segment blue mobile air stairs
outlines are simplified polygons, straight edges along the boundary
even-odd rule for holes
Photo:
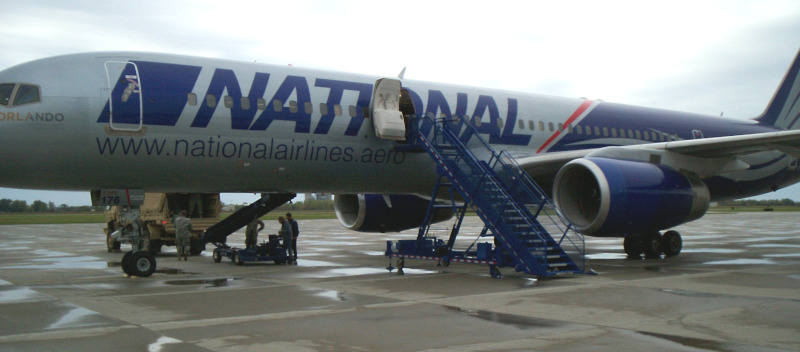
[[[401,240],[395,243],[387,242],[386,256],[398,258],[397,265],[401,273],[405,258],[436,260],[447,266],[451,261],[489,265],[492,277],[500,277],[499,267],[513,267],[517,272],[544,277],[567,273],[585,273],[585,246],[583,237],[572,229],[571,225],[562,215],[545,193],[514,160],[509,153],[495,151],[464,118],[450,116],[437,119],[430,115],[413,118],[410,124],[408,144],[399,148],[409,151],[422,148],[435,160],[440,177],[434,189],[425,222],[421,226],[416,240]],[[472,207],[486,225],[479,236],[464,252],[453,249],[465,212]],[[452,207],[457,216],[447,242],[430,235],[430,215],[436,207]],[[449,187],[449,201],[437,201],[437,197],[446,193],[444,187]],[[494,249],[491,242],[476,243],[482,238],[493,237]],[[457,201],[454,191],[461,195]]]

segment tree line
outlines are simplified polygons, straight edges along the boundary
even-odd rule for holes
[[[101,212],[105,210],[105,207],[101,206],[70,206],[65,204],[57,205],[53,202],[45,202],[38,199],[29,205],[25,200],[13,200],[5,198],[0,200],[0,213],[22,213],[26,212],[43,213],[54,213],[61,212],[65,213],[72,212]]]
[[[766,207],[773,206],[800,206],[800,202],[796,202],[788,198],[783,199],[767,200],[741,199],[742,200],[734,200],[722,201],[718,202],[718,206],[723,206],[727,207],[736,206],[762,206]]]
[[[14,200],[5,198],[0,200],[0,213],[64,213],[87,212],[101,212],[105,211],[105,206],[70,206],[65,204],[57,205],[53,202],[46,202],[37,200],[30,204],[23,200]],[[279,210],[291,211],[298,210],[333,210],[333,200],[320,200],[306,199],[308,200],[284,204]],[[237,210],[245,206],[244,204],[236,207]]]

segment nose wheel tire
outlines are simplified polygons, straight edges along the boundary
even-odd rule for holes
[[[677,255],[681,252],[682,246],[682,240],[681,235],[676,231],[672,230],[666,232],[663,237],[662,241],[662,245],[664,254],[668,257]]]

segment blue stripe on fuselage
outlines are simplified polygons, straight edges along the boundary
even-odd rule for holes
[[[603,102],[599,104],[576,124],[583,130],[587,127],[602,127],[639,131],[676,135],[681,139],[694,139],[693,130],[701,130],[705,138],[777,131],[774,127],[757,124],[747,120],[736,120],[697,114],[679,112],[650,108]],[[547,151],[564,151],[611,146],[598,141],[608,141],[610,136],[568,133]],[[638,143],[652,143],[656,140],[639,140]],[[593,139],[599,142],[593,144]]]

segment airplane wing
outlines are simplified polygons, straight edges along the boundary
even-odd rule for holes
[[[758,152],[779,151],[800,159],[800,129],[774,132],[698,139],[613,147],[549,153],[541,155],[522,157],[516,159],[519,165],[536,180],[549,179],[565,164],[574,159],[585,157],[601,157],[659,163],[680,170],[685,170],[703,176],[710,176],[747,169],[749,165],[741,161],[739,157]]]

